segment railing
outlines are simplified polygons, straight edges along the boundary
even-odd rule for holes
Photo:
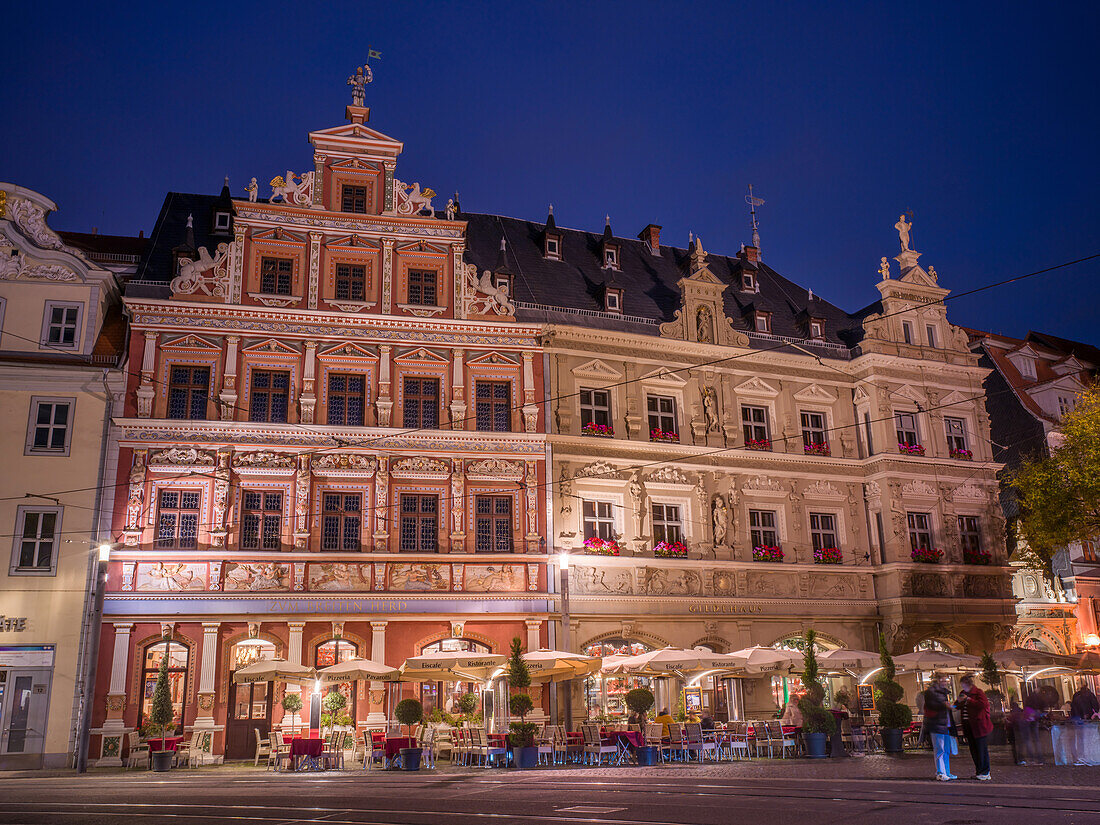
[[[558,312],[588,317],[595,317],[626,321],[634,323],[656,326],[662,322],[654,319],[621,313],[615,313],[568,307],[555,306],[531,302],[513,301],[514,306],[518,309],[525,309],[539,311]]]

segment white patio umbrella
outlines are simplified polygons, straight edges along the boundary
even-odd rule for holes
[[[537,682],[556,682],[585,677],[599,670],[601,666],[601,658],[555,650],[540,649],[522,654],[522,658],[527,665],[532,681]]]
[[[922,650],[893,657],[896,667],[903,672],[922,671],[927,671],[939,669],[946,670],[954,670],[975,669],[980,666],[981,659],[977,656],[930,650]]]
[[[1070,657],[1023,648],[1012,648],[993,653],[993,657],[999,666],[1012,670],[1038,669],[1048,667],[1056,667],[1065,665]]]
[[[600,669],[601,673],[616,673],[621,662],[632,657],[626,654],[613,654],[602,657]]]
[[[827,668],[846,669],[857,671],[874,669],[881,665],[880,653],[869,651],[842,648],[818,653],[817,658],[820,665]]]
[[[408,658],[399,670],[403,681],[420,681],[484,682],[507,659],[505,655],[467,651],[437,651]]]
[[[277,681],[301,685],[311,685],[315,682],[316,676],[314,669],[303,665],[290,663],[283,659],[276,658],[270,659],[264,658],[234,672],[233,681],[237,684],[268,681]]]
[[[323,684],[330,684],[361,680],[368,681],[391,682],[403,681],[402,675],[398,669],[384,664],[379,664],[367,659],[353,658],[322,669],[317,672],[317,677]]]
[[[672,647],[666,647],[626,658],[618,664],[617,671],[626,673],[660,675],[692,673],[699,671],[732,669],[736,664],[728,656],[703,649],[683,649]]]
[[[799,652],[761,646],[757,645],[727,654],[731,669],[753,674],[761,674],[771,672],[786,671],[800,667],[804,661],[803,655]]]

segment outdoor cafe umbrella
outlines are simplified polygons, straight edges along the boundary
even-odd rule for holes
[[[601,665],[601,658],[555,650],[540,649],[522,654],[522,659],[526,663],[533,682],[559,682],[587,676],[599,670]]]
[[[360,680],[367,681],[390,682],[402,681],[402,675],[398,669],[363,658],[352,658],[317,671],[317,677],[322,683],[329,684],[340,683]]]
[[[980,657],[964,654],[955,654],[943,651],[927,650],[922,650],[893,657],[895,665],[904,672],[917,671],[927,671],[940,669],[949,670],[977,669],[981,661]]]
[[[317,677],[314,669],[303,665],[290,663],[283,659],[275,658],[264,658],[235,671],[233,675],[234,684],[271,681],[278,681],[300,685],[312,685]]]
[[[1008,669],[1021,671],[1051,667],[1066,666],[1071,657],[1023,648],[1011,648],[993,653],[993,658],[998,665]]]
[[[618,672],[618,665],[623,661],[633,657],[629,654],[611,654],[602,657],[600,669],[601,673],[613,673]]]
[[[691,672],[710,670],[729,670],[735,665],[728,656],[703,649],[681,649],[670,646],[629,657],[620,662],[616,669],[620,672],[657,675],[680,674]]]
[[[879,652],[841,648],[822,652],[817,655],[818,663],[826,669],[844,669],[856,671],[873,669],[881,666],[881,656]]]
[[[803,665],[804,657],[800,652],[761,646],[757,645],[727,654],[724,658],[728,659],[730,668],[748,673],[759,674],[776,671],[786,671]]]
[[[404,681],[415,681],[484,682],[501,665],[508,659],[505,655],[472,651],[435,651],[408,658],[399,670]]]

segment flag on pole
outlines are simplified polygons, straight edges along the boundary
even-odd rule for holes
[[[368,46],[368,59],[381,59],[381,54],[379,51],[371,50]]]

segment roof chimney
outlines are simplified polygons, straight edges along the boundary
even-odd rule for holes
[[[650,223],[638,235],[639,239],[646,243],[650,253],[656,255],[660,254],[659,245],[661,226]]]
[[[760,251],[758,247],[750,245],[744,247],[744,259],[754,263],[760,262]]]

